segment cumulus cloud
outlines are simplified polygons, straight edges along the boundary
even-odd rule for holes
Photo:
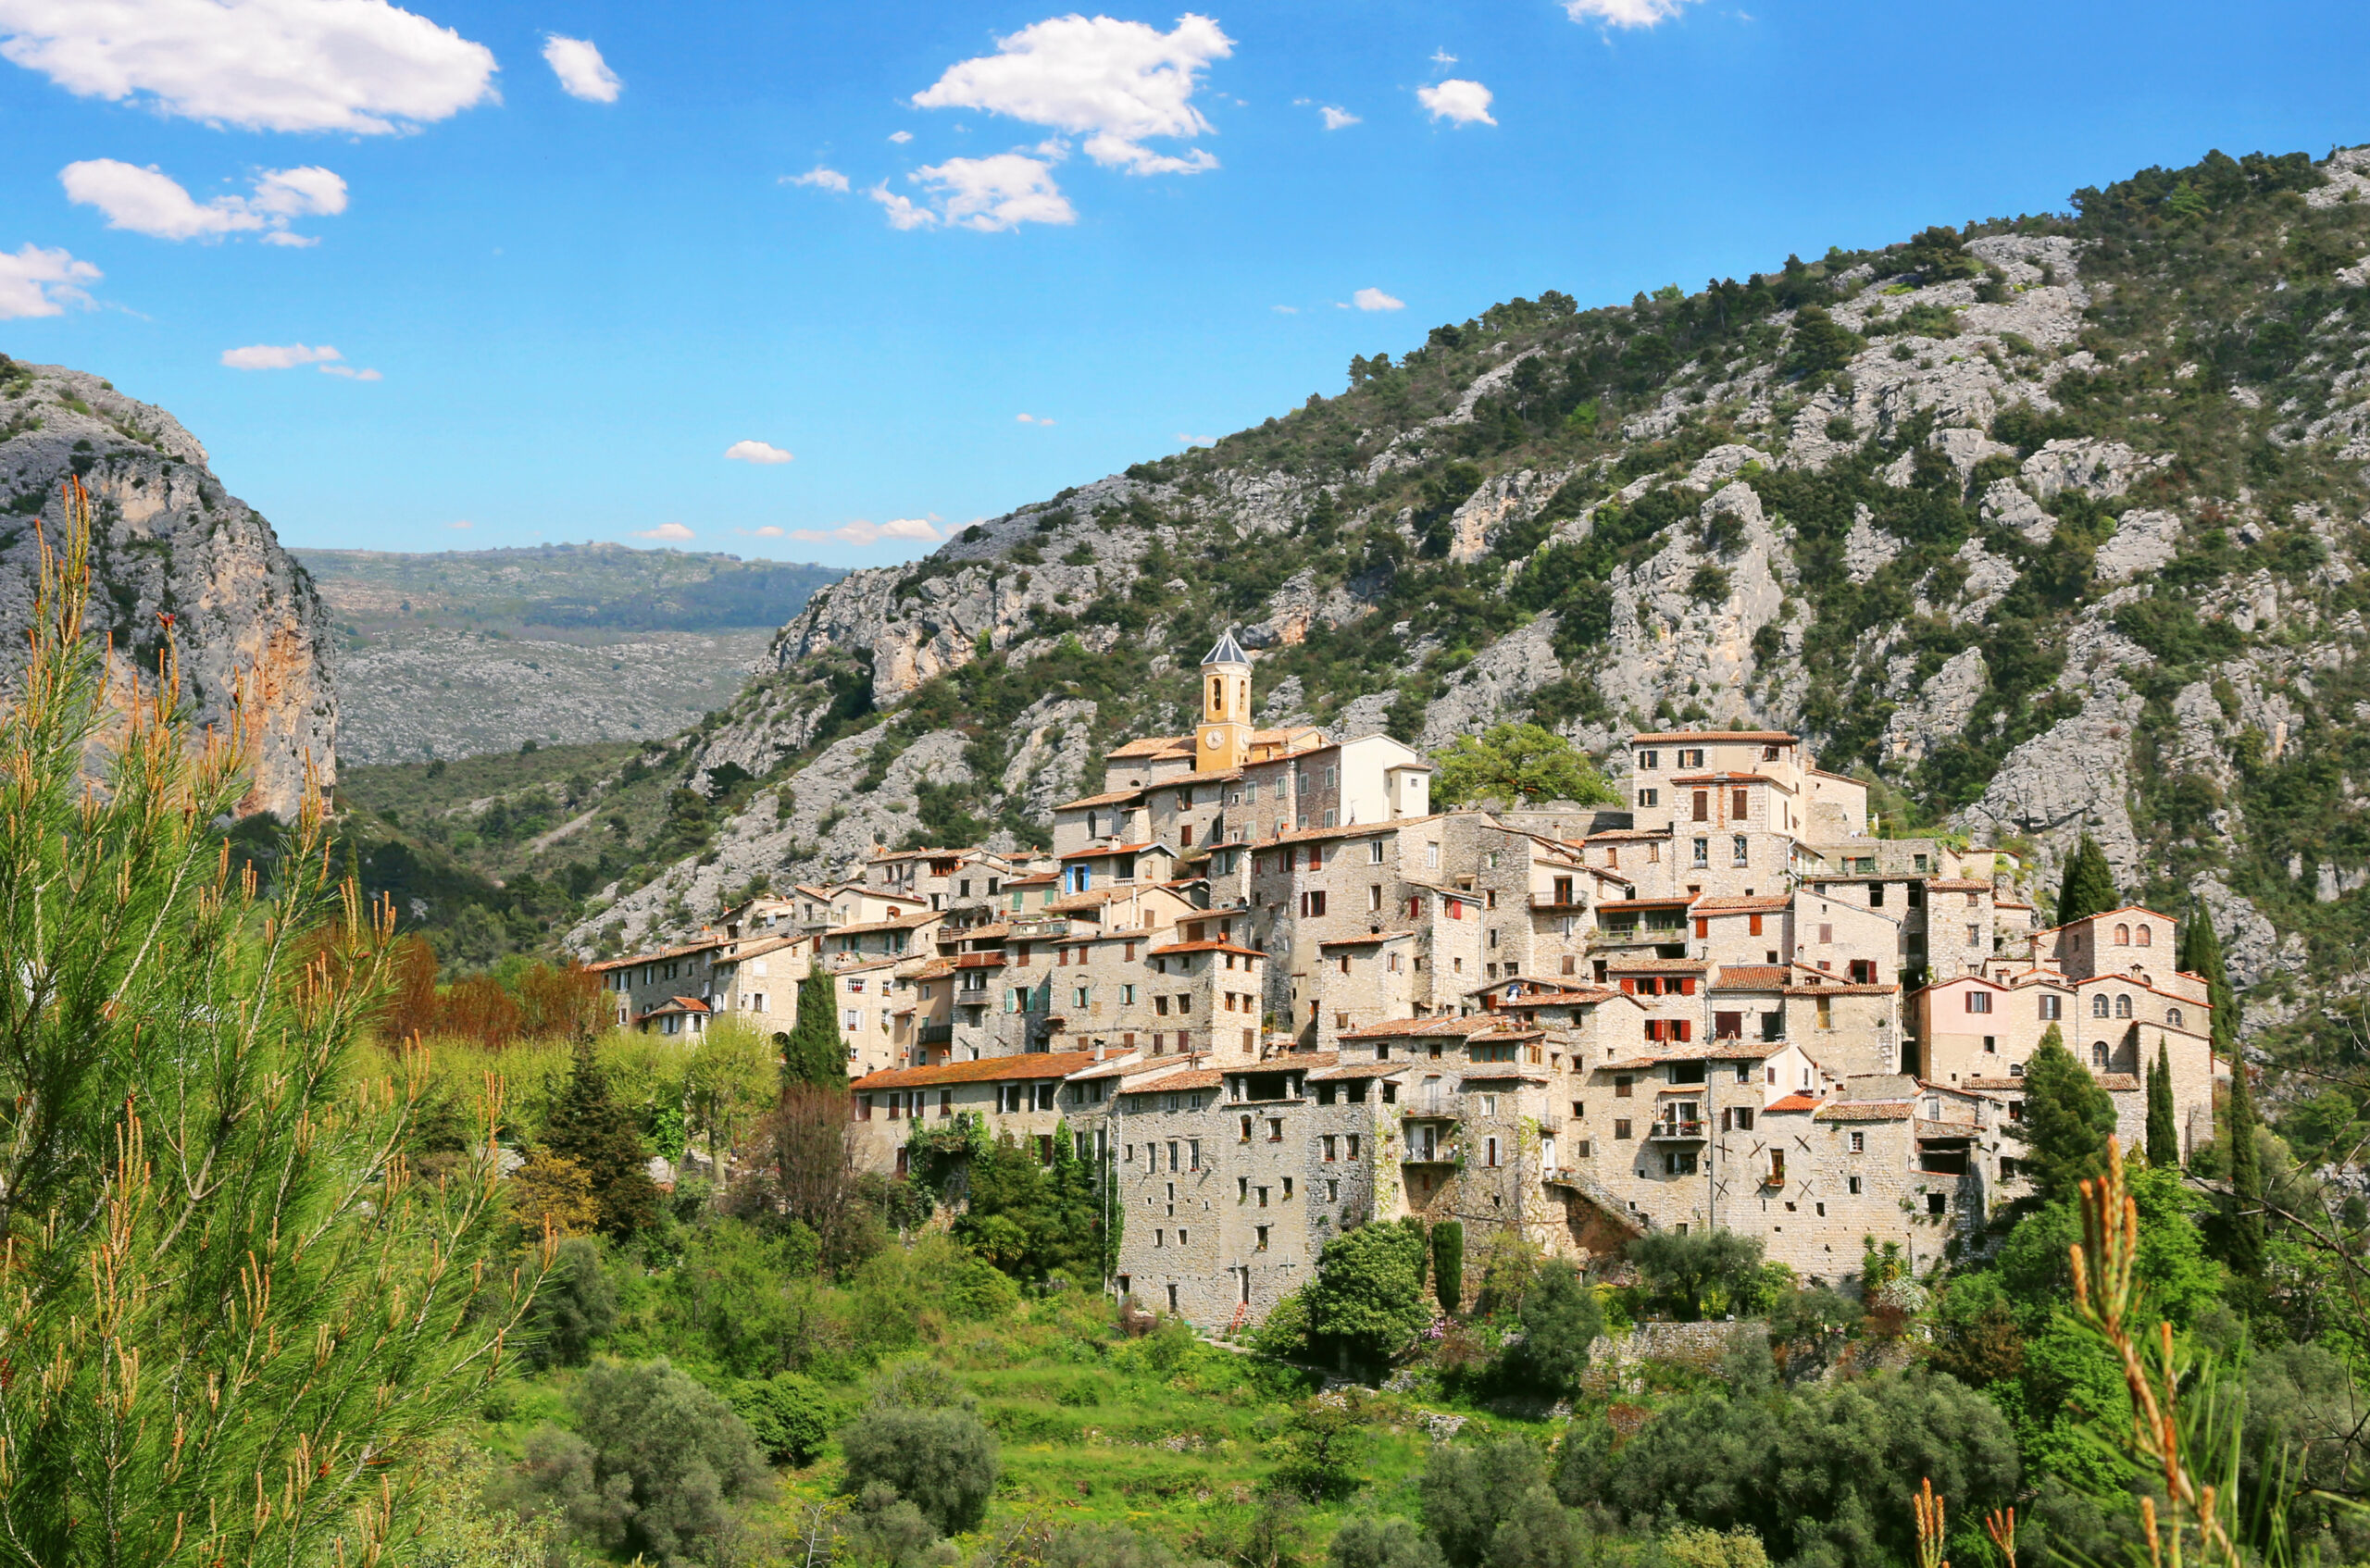
[[[474,525],[470,520],[464,519],[453,521],[443,526],[449,529],[459,530],[468,530],[473,529]]]
[[[622,81],[607,65],[592,42],[547,33],[543,56],[567,93],[580,100],[607,104],[616,102],[622,89]]]
[[[275,370],[341,361],[343,357],[338,349],[326,345],[312,347],[300,342],[284,345],[254,345],[226,350],[220,355],[220,363],[229,367],[243,370]]]
[[[1066,224],[1075,222],[1076,213],[1054,181],[1050,162],[1017,152],[979,158],[953,158],[941,165],[922,167],[906,178],[924,186],[928,206],[889,191],[885,182],[867,193],[884,207],[890,225],[903,230],[942,224],[990,232],[1010,230],[1027,222]]]
[[[1048,428],[1054,426],[1055,422],[1053,418],[1034,416],[1026,412],[1017,415],[1017,422]]]
[[[892,143],[899,144],[909,143],[912,139],[912,132],[901,130],[890,134],[887,139]]]
[[[1435,120],[1445,119],[1458,126],[1470,123],[1497,124],[1489,112],[1494,94],[1478,81],[1463,79],[1448,79],[1437,84],[1416,89],[1416,97]]]
[[[782,465],[794,461],[792,453],[761,441],[742,440],[734,442],[726,449],[724,456],[730,460],[762,466]]]
[[[63,248],[45,249],[28,243],[13,255],[0,251],[0,319],[58,316],[69,305],[87,307],[93,303],[83,285],[96,281],[104,275],[96,266],[76,259]]]
[[[1361,123],[1361,118],[1337,106],[1324,105],[1320,109],[1324,126],[1327,131],[1336,131]]]
[[[1214,156],[1191,147],[1181,156],[1156,153],[1141,144],[1149,137],[1179,139],[1212,133],[1212,126],[1191,102],[1207,63],[1231,55],[1232,43],[1212,19],[1188,13],[1166,34],[1147,23],[1072,15],[1041,21],[998,40],[999,53],[958,62],[912,102],[919,107],[973,107],[1084,137],[1083,149],[1097,163],[1140,175],[1200,172],[1218,167]]]
[[[243,371],[284,370],[311,365],[323,373],[363,381],[378,381],[383,379],[378,369],[357,367],[345,363],[340,351],[330,345],[310,346],[300,342],[283,345],[257,344],[223,351],[218,359],[223,366]]]
[[[1628,28],[1650,28],[1678,16],[1692,0],[1564,0],[1564,7],[1571,20],[1581,23],[1598,21],[1609,26]]]
[[[812,187],[840,193],[847,193],[852,187],[845,174],[819,165],[805,174],[782,177],[780,182],[789,185]]]
[[[692,540],[696,537],[693,531],[679,522],[668,521],[650,529],[635,531],[635,537],[665,541],[681,541]]]
[[[929,520],[917,518],[897,518],[877,525],[867,520],[859,519],[829,530],[805,529],[792,530],[789,537],[806,542],[826,543],[836,542],[859,547],[867,547],[885,541],[904,541],[937,542],[942,536]]]
[[[745,531],[755,537],[767,538],[778,538],[784,537],[787,530],[777,525],[765,525],[754,529]]]
[[[494,96],[495,58],[487,47],[384,0],[0,0],[0,57],[41,73],[76,95],[142,104],[163,114],[252,130],[390,133],[437,121]]]
[[[111,227],[168,240],[217,240],[231,234],[256,233],[270,243],[304,245],[317,242],[287,231],[291,220],[304,216],[335,216],[347,208],[346,182],[333,171],[314,166],[264,171],[251,181],[252,195],[223,195],[203,203],[155,166],[140,167],[104,157],[68,164],[58,176],[69,202],[96,208]]]
[[[1363,311],[1393,311],[1404,308],[1404,302],[1376,288],[1369,287],[1357,290],[1352,297],[1356,308]]]

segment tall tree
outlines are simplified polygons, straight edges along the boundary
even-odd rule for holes
[[[2060,926],[2118,907],[2122,902],[2107,861],[2094,840],[2086,832],[2073,855],[2065,863],[2054,919]]]
[[[2167,1047],[2160,1039],[2159,1056],[2149,1071],[2148,1087],[2147,1155],[2152,1167],[2173,1168],[2179,1164],[2180,1153]]]
[[[2252,1276],[2262,1273],[2264,1232],[2263,1176],[2256,1141],[2259,1120],[2253,1104],[2247,1064],[2242,1056],[2232,1061],[2231,1089],[2225,1109],[2225,1134],[2227,1143],[2232,1202],[2227,1262],[2235,1274]]]
[[[2193,900],[2182,930],[2177,964],[2180,970],[2198,975],[2206,981],[2212,1014],[2212,1037],[2217,1055],[2235,1060],[2239,1012],[2216,931],[2202,902]]]
[[[657,1191],[646,1167],[650,1156],[631,1113],[614,1097],[590,1042],[579,1041],[570,1076],[545,1118],[543,1143],[552,1153],[575,1162],[589,1176],[603,1231],[616,1239],[625,1239],[656,1220]]]
[[[2072,1201],[2080,1181],[2101,1174],[2105,1167],[2107,1141],[2116,1126],[2112,1099],[2065,1047],[2057,1026],[2051,1025],[2026,1067],[2023,1119],[2007,1130],[2027,1146],[2023,1164],[2042,1198],[2052,1201]]]
[[[815,962],[800,986],[794,1024],[783,1050],[782,1074],[786,1085],[838,1086],[846,1082],[845,1052],[839,1025],[833,976],[818,962]]]
[[[248,791],[249,713],[199,738],[182,700],[169,628],[147,694],[122,710],[81,623],[89,594],[89,501],[69,479],[62,554],[41,539],[39,588],[0,715],[0,1232],[8,1237],[0,1307],[8,1375],[0,1397],[0,1563],[60,1568],[97,1564],[376,1562],[413,1504],[405,1481],[424,1446],[483,1396],[549,1254],[531,1255],[524,1277],[488,1263],[500,1234],[492,1159],[480,1151],[440,1182],[415,1179],[403,1153],[426,1073],[418,1054],[373,1062],[361,1048],[389,988],[393,920],[334,876],[324,802],[310,785],[266,888],[225,855],[218,830]],[[475,1120],[471,1148],[492,1147],[491,1107]]]
[[[1618,798],[1594,765],[1565,738],[1534,723],[1498,724],[1482,736],[1465,735],[1433,756],[1437,766],[1436,804],[1452,805],[1494,799],[1510,805],[1545,800],[1571,801],[1581,803],[1615,803]]]

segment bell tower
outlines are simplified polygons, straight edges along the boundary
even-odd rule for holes
[[[1203,709],[1194,751],[1194,771],[1200,774],[1222,773],[1240,769],[1248,758],[1253,732],[1251,709],[1252,666],[1248,657],[1229,631],[1202,661]]]

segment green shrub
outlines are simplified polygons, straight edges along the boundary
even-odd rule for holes
[[[804,1468],[820,1453],[829,1437],[825,1396],[817,1386],[795,1373],[780,1372],[767,1380],[738,1383],[730,1395],[731,1405],[748,1425],[756,1442],[771,1462]]]
[[[1441,1221],[1430,1228],[1430,1240],[1435,1296],[1443,1311],[1453,1313],[1462,1310],[1464,1246],[1463,1226],[1457,1220]]]
[[[911,1504],[940,1536],[954,1535],[979,1525],[1001,1472],[996,1440],[974,1412],[953,1405],[930,1409],[879,1404],[859,1415],[839,1434],[847,1466],[842,1490],[861,1498],[870,1487],[885,1487],[895,1499]]]
[[[581,1365],[589,1359],[594,1343],[614,1329],[619,1309],[615,1288],[604,1272],[599,1245],[590,1238],[573,1237],[560,1242],[553,1269],[535,1297],[524,1325],[527,1359],[535,1366]]]

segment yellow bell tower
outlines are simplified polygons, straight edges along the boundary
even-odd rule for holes
[[[1247,655],[1229,631],[1202,661],[1203,714],[1194,749],[1196,774],[1224,773],[1241,768],[1248,758],[1253,732],[1251,718],[1252,665]]]

